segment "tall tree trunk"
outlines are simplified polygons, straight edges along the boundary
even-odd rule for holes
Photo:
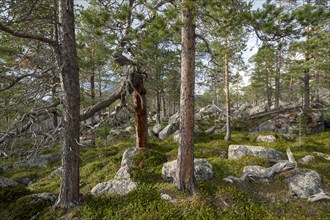
[[[225,54],[224,58],[225,68],[225,82],[226,100],[226,135],[224,139],[228,142],[231,138],[231,130],[230,109],[230,105],[229,86],[229,67],[228,48],[228,40],[229,39],[225,38]]]
[[[266,76],[267,84],[266,82],[267,98],[267,102],[268,110],[270,110],[272,105],[272,87],[269,75],[269,74],[268,72]]]
[[[58,23],[59,22],[58,17],[58,0],[53,0],[54,5],[53,9],[54,21],[54,29],[51,30],[52,38],[56,41],[54,42],[59,42]],[[55,70],[56,69],[52,69],[52,76],[53,74],[52,83],[53,84],[52,87],[51,91],[52,93],[52,97],[53,101],[55,100],[57,91],[56,90],[59,79]],[[53,124],[56,129],[58,125],[58,115],[56,111],[53,114]],[[58,58],[58,54],[59,53],[55,54],[55,58],[52,58],[53,61],[56,62]],[[59,52],[57,51],[56,51],[56,47],[54,52]]]
[[[51,87],[52,101],[55,102],[56,100],[56,88],[57,88],[56,84],[58,83],[58,79],[54,70],[52,70],[52,74],[54,75],[52,79],[52,89]],[[57,128],[58,126],[58,114],[55,110],[53,113],[53,124],[54,128]]]
[[[161,91],[162,103],[162,115],[163,117],[167,117],[166,104],[166,98],[164,92],[164,90]]]
[[[320,102],[320,93],[319,89],[320,83],[320,75],[318,70],[316,70],[315,75],[316,84],[315,93],[315,97],[316,95],[315,100],[318,105]]]
[[[281,68],[281,43],[279,38],[276,52],[276,68],[275,85],[275,109],[277,109],[281,106],[279,105],[280,99],[280,86]]]
[[[308,109],[310,105],[310,86],[309,79],[310,81],[309,69],[307,69],[309,68],[305,69],[305,73],[303,78],[304,86],[304,105],[303,105],[305,109]]]
[[[290,77],[289,88],[289,94],[292,94],[293,90],[294,82],[293,77]],[[291,96],[290,96],[290,103],[291,105],[293,101],[293,97]]]
[[[178,150],[177,169],[175,184],[179,190],[187,191],[191,194],[195,193],[194,161],[194,106],[195,60],[195,28],[193,22],[193,9],[192,2],[188,0],[182,0],[182,21],[183,25],[181,31],[181,43],[182,47],[181,58],[181,81],[180,104],[180,132],[181,136]]]
[[[74,5],[73,0],[60,0],[60,19],[61,29],[60,36],[61,43],[58,51],[58,63],[60,70],[60,75],[61,85],[63,92],[63,118],[64,122],[62,156],[62,168],[63,170],[61,178],[60,194],[58,199],[54,206],[57,207],[62,207],[66,208],[73,207],[80,203],[79,184],[79,143],[80,109],[79,77],[77,57],[74,22]]]
[[[98,99],[99,101],[102,100],[103,96],[102,89],[102,83],[99,83],[98,86],[98,91],[99,95],[98,93],[99,97]],[[98,78],[99,82],[102,82],[102,77],[103,77],[100,69],[98,69]]]
[[[276,67],[275,84],[275,109],[278,109],[280,106],[280,87],[281,69],[281,18],[279,14],[278,21],[278,28],[276,36],[277,38],[276,59]],[[279,0],[279,6],[281,9],[282,5],[282,1],[280,0]]]
[[[159,124],[161,123],[161,118],[160,114],[161,108],[161,101],[160,92],[157,88],[156,93],[156,123]]]
[[[90,93],[92,101],[92,105],[94,105],[96,101],[95,98],[95,66],[93,63],[92,71],[90,77],[90,84],[91,88],[90,89]],[[95,129],[92,129],[91,132],[91,139],[93,144],[95,144]],[[94,128],[95,124],[95,116],[94,114],[91,118],[91,124]],[[92,55],[93,57],[93,54]]]
[[[240,108],[239,107],[239,85],[237,82],[236,87],[236,92],[237,90],[236,95],[236,109]]]
[[[304,103],[303,107],[306,109],[308,109],[310,106],[310,84],[309,80],[310,80],[309,68],[307,67],[304,71],[303,84],[304,82],[304,93],[303,91],[304,97]],[[310,31],[311,31],[310,27],[307,27],[306,30],[306,40],[307,48],[305,58],[305,62],[308,62],[310,59],[310,51],[309,45]]]

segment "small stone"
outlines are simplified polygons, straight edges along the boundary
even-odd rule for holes
[[[266,142],[271,143],[276,141],[276,137],[272,135],[260,135],[257,137],[257,141],[262,142]]]
[[[15,181],[11,179],[1,176],[0,177],[0,188],[8,187],[11,186],[15,186],[19,184]]]
[[[34,182],[29,178],[24,178],[20,181],[23,185],[27,186],[32,184]]]
[[[53,194],[44,192],[45,193],[40,193],[29,195],[29,197],[31,197],[35,199],[34,202],[36,202],[40,200],[46,201],[51,205],[53,205],[55,202],[57,198],[58,197]]]
[[[163,193],[161,193],[161,199],[164,200],[174,203],[172,202],[176,202],[176,199],[172,198],[170,195]]]
[[[305,165],[315,162],[315,157],[311,155],[306,155],[306,156],[300,159],[299,161],[301,164]]]
[[[94,145],[93,140],[81,140],[79,144],[81,148],[88,148],[93,146]]]
[[[172,200],[172,199],[168,194],[162,193],[161,194],[161,199],[166,200]]]
[[[62,175],[62,167],[57,168],[54,172],[56,172],[54,173],[60,176]]]

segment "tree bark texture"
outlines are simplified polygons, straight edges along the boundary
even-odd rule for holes
[[[147,126],[147,114],[146,99],[145,97],[146,91],[144,87],[144,79],[145,73],[139,69],[138,65],[121,54],[115,54],[113,57],[115,61],[121,66],[125,67],[125,71],[127,75],[126,87],[120,95],[126,94],[127,89],[129,94],[133,93],[133,100],[135,107],[135,116],[136,138],[136,147],[142,148],[146,148],[147,146],[148,129]],[[123,101],[121,102],[125,101],[125,97]]]
[[[52,95],[52,101],[54,104],[57,100],[56,93],[56,87],[57,79],[59,78],[57,78],[54,70],[52,70],[52,74],[54,75],[52,83],[51,93]],[[53,114],[52,119],[54,128],[57,128],[58,126],[58,115],[56,111]]]
[[[279,108],[280,96],[280,84],[281,66],[281,43],[279,39],[276,51],[276,68],[275,85],[275,109],[277,109]]]
[[[182,47],[181,58],[181,81],[180,104],[180,132],[181,136],[179,144],[177,164],[177,170],[175,183],[178,189],[185,191],[191,194],[195,193],[194,161],[194,94],[195,72],[195,28],[193,22],[193,10],[191,4],[192,2],[183,0],[182,3],[183,8],[182,13],[182,21],[183,25],[181,31],[181,43]]]
[[[156,124],[160,124],[161,122],[161,114],[160,116],[161,108],[161,94],[159,90],[157,88],[156,95]]]
[[[133,72],[134,76],[132,76],[134,84],[133,99],[135,107],[135,116],[136,138],[136,147],[141,148],[146,148],[147,146],[148,129],[147,124],[147,110],[146,99],[145,97],[146,91],[144,87],[143,78],[143,74],[134,73]]]
[[[230,110],[230,105],[229,86],[229,68],[228,49],[228,40],[229,39],[225,38],[225,54],[224,58],[225,68],[225,82],[226,100],[226,133],[225,140],[228,141],[231,139],[231,129]]]
[[[266,84],[267,101],[268,110],[270,110],[272,105],[272,86],[271,81],[269,75],[269,73],[267,73],[266,78],[267,83]]]
[[[308,109],[310,105],[310,75],[309,73],[310,71],[308,67],[304,70],[303,84],[304,82],[304,105],[303,105],[305,109]],[[309,43],[309,37],[310,39],[309,32],[309,28],[305,29],[307,30],[306,38],[307,50],[305,57],[305,62],[308,62],[310,60]]]
[[[91,71],[90,80],[90,84],[91,88],[90,89],[90,93],[92,101],[92,105],[95,105],[96,100],[95,99],[95,65],[93,61],[92,73]],[[94,146],[95,143],[95,131],[93,128],[91,131],[91,139]],[[93,127],[96,123],[95,116],[94,114],[91,118],[91,123]],[[94,55],[92,54],[92,59],[94,59]],[[92,50],[92,52],[93,54],[94,50]]]
[[[315,73],[316,88],[315,89],[315,99],[316,103],[320,103],[320,89],[319,91],[320,85],[320,74],[318,70],[316,70]]]
[[[61,26],[60,37],[60,43],[58,51],[58,63],[60,71],[60,77],[63,94],[63,118],[64,122],[62,156],[62,172],[59,198],[55,204],[55,207],[62,207],[66,208],[73,207],[80,203],[79,184],[79,147],[80,105],[79,72],[77,57],[74,23],[74,5],[73,0],[60,0],[60,22]]]
[[[305,73],[303,78],[304,86],[304,108],[307,109],[309,108],[310,104],[310,82],[309,82],[310,80],[309,69],[305,69]]]
[[[162,103],[162,107],[161,105],[162,111],[162,117],[166,117],[167,116],[166,105],[166,98],[164,94],[164,93],[163,89],[161,92],[162,96],[161,95],[162,99],[161,101]]]

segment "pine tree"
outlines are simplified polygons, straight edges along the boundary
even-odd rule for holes
[[[300,32],[301,36],[305,37],[305,41],[296,43],[296,46],[301,48],[304,54],[305,58],[303,65],[304,70],[303,79],[303,86],[304,108],[310,108],[310,88],[311,70],[315,68],[314,62],[317,56],[314,52],[318,50],[313,43],[318,41],[315,38],[315,30],[318,29],[324,30],[326,33],[326,28],[324,25],[323,21],[329,18],[329,13],[323,5],[318,5],[316,1],[313,5],[313,1],[307,1],[307,3],[302,5],[293,12],[295,19],[299,22],[300,28]]]
[[[182,50],[181,55],[181,81],[180,104],[180,132],[181,136],[179,144],[177,164],[177,170],[175,182],[178,189],[189,192],[190,194],[194,194],[196,190],[195,188],[194,165],[194,95],[195,73],[195,28],[193,22],[194,2],[187,0],[182,0],[181,5],[182,10],[181,18],[182,20],[181,37]]]

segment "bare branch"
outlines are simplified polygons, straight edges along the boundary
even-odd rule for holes
[[[97,103],[93,106],[84,111],[84,113],[80,115],[80,121],[86,120],[87,119],[91,117],[97,112],[109,106],[117,100],[121,98],[121,94],[124,92],[126,85],[125,83],[122,83],[119,89],[116,91],[109,97],[108,98]]]
[[[207,42],[206,38],[199,34],[195,34],[195,36],[203,41],[206,47],[207,51],[211,56],[211,62],[218,66],[220,65],[215,61],[215,54],[214,56],[213,52],[210,47],[208,41]]]
[[[32,74],[26,74],[21,76],[14,78],[16,79],[12,81],[9,85],[4,88],[2,88],[1,87],[0,92],[2,92],[11,88],[15,85],[20,81],[25,78],[34,75]]]
[[[12,35],[16,37],[20,37],[21,38],[37,40],[48,44],[53,47],[56,46],[56,42],[48,38],[38,35],[17,32],[7,27],[0,23],[0,31],[3,31]]]

